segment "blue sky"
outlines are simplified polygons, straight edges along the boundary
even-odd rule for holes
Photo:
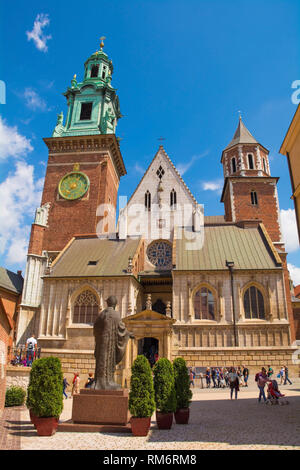
[[[113,61],[114,71],[112,85],[117,88],[123,115],[118,124],[117,135],[122,138],[121,149],[128,173],[121,181],[119,194],[130,196],[157,150],[160,136],[165,138],[164,147],[197,200],[204,205],[206,215],[223,214],[223,204],[219,202],[223,176],[220,160],[222,150],[232,138],[238,123],[238,110],[242,113],[244,123],[260,143],[270,150],[271,175],[280,177],[278,190],[291,272],[296,283],[300,283],[300,253],[295,226],[290,180],[286,158],[279,154],[279,149],[296,108],[291,99],[293,81],[300,80],[299,61],[300,35],[299,23],[300,3],[296,0],[273,1],[161,0],[112,0],[108,2],[84,1],[61,2],[54,0],[0,2],[0,79],[6,83],[6,104],[0,104],[1,121],[0,134],[0,264],[13,270],[24,269],[27,244],[35,209],[39,205],[47,159],[47,149],[42,138],[51,136],[59,111],[68,111],[63,94],[75,72],[82,79],[84,61],[99,48],[99,36],[106,36],[105,51]]]

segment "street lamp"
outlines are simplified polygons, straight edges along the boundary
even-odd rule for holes
[[[232,300],[233,312],[233,319],[234,339],[234,344],[237,348],[238,344],[238,339],[236,325],[236,312],[235,303],[234,288],[233,277],[234,263],[235,262],[226,260],[226,266],[229,270],[230,271],[231,285]]]

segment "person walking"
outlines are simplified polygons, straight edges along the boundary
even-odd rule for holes
[[[207,367],[205,376],[206,378],[207,389],[208,388],[210,388],[211,378],[210,370],[209,367]]]
[[[85,384],[85,388],[89,388],[88,389],[92,387],[92,385],[94,382],[93,374],[94,373],[90,372],[86,382]]]
[[[282,366],[280,370],[278,375],[280,376],[277,378],[280,378],[280,385],[282,385],[284,381],[284,366]]]
[[[267,382],[271,382],[271,380],[268,376],[265,368],[263,367],[261,371],[261,372],[256,375],[257,383],[259,390],[259,395],[258,400],[259,404],[261,402],[261,398],[263,398],[265,404],[267,401],[264,389]]]
[[[67,400],[68,396],[68,394],[67,396],[65,389],[66,391],[67,386],[69,386],[69,382],[68,384],[66,377],[64,377],[63,382],[63,394]]]
[[[189,372],[190,381],[190,385],[194,386],[193,387],[194,389],[195,385],[194,380],[195,374],[193,370],[192,371],[192,367]]]
[[[273,374],[273,370],[271,366],[269,364],[268,366],[268,373],[267,374],[270,379],[271,379],[271,378]]]
[[[74,374],[74,376],[72,386],[72,395],[81,393],[80,392],[80,379],[79,372],[78,372]]]
[[[289,378],[288,375],[288,367],[286,366],[284,366],[284,384],[282,385],[286,385],[287,380],[291,386],[292,384],[292,383]]]
[[[230,390],[230,395],[231,401],[233,398],[233,390],[235,393],[235,399],[237,399],[239,388],[239,378],[237,373],[234,367],[232,367],[229,372],[228,375],[229,384]]]
[[[244,379],[244,386],[247,387],[248,387],[249,370],[249,369],[243,365],[243,372],[242,372]]]
[[[211,376],[214,386],[213,384],[213,388],[216,388],[216,372],[215,368],[212,368],[211,371]]]
[[[31,366],[35,356],[35,352],[37,348],[37,339],[36,341],[35,336],[34,334],[29,338],[27,339],[26,344],[27,355],[26,360],[27,366]]]

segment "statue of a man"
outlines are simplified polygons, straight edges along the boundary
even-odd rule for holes
[[[114,374],[116,366],[123,358],[126,348],[127,343],[129,338],[134,338],[133,334],[126,329],[125,324],[121,321],[120,314],[115,309],[117,302],[116,297],[111,296],[106,300],[107,308],[100,312],[94,324],[95,348],[94,354],[96,360],[94,389],[99,390],[114,390],[122,388],[114,381]]]

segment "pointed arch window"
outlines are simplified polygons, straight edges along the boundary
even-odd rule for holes
[[[245,318],[252,319],[265,319],[264,298],[261,291],[255,286],[251,286],[245,292],[243,301],[244,303]]]
[[[231,160],[232,169],[232,173],[235,173],[236,171],[236,160],[234,156]]]
[[[206,320],[215,320],[215,300],[212,291],[205,286],[203,286],[197,290],[194,296],[193,301],[195,319]]]
[[[251,191],[251,204],[254,205],[258,205],[258,201],[257,192],[255,191]]]
[[[74,303],[73,319],[73,323],[78,323],[91,324],[95,321],[98,314],[99,309],[99,305],[96,296],[93,292],[89,290],[85,290],[79,294]]]
[[[145,207],[149,212],[151,209],[151,194],[148,189],[145,194]]]
[[[177,195],[175,190],[173,188],[172,191],[170,193],[170,204],[171,208],[175,206],[176,206],[177,202]]]
[[[254,165],[253,156],[252,154],[248,154],[248,162],[249,168],[250,170],[254,169]]]

